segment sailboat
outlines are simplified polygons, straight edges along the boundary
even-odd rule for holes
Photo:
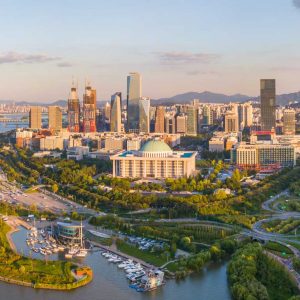
[[[83,236],[83,229],[82,222],[81,220],[80,233],[80,250],[77,252],[76,257],[82,258],[86,257],[88,252],[86,251],[88,250],[84,249]]]

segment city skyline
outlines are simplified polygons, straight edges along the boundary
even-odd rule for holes
[[[90,6],[86,7],[82,1],[73,2],[69,1],[59,2],[26,4],[15,1],[3,2],[0,24],[6,30],[2,37],[3,45],[0,54],[0,99],[6,99],[44,102],[67,98],[72,75],[79,80],[79,95],[83,94],[85,78],[89,79],[97,91],[99,100],[109,99],[113,91],[126,92],[126,83],[124,79],[128,72],[135,71],[143,74],[145,84],[143,94],[152,98],[170,97],[184,92],[209,90],[218,93],[231,94],[240,93],[257,97],[259,88],[258,78],[275,78],[279,83],[277,89],[279,93],[299,91],[297,79],[300,71],[297,34],[300,23],[300,8],[299,1],[264,0],[262,4],[248,1],[190,1],[188,6],[184,1],[167,1],[160,3],[155,0],[150,3],[143,1],[129,1],[125,3],[116,0],[109,3],[90,2]],[[120,16],[112,22],[110,17],[111,13]],[[132,20],[133,13],[137,18]],[[264,43],[267,36],[268,44]]]

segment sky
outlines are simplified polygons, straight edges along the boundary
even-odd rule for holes
[[[129,72],[138,72],[142,75],[143,87],[143,95],[156,99],[191,91],[209,91],[228,94],[239,93],[254,96],[259,95],[259,78],[276,78],[278,94],[300,91],[300,0],[104,0],[0,0],[0,99],[5,99],[46,102],[67,98],[73,77],[78,82],[79,92],[82,95],[86,80],[96,89],[98,100],[110,99],[111,94],[120,91],[126,96],[126,77]]]

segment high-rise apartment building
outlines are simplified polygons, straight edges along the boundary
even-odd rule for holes
[[[80,132],[80,105],[76,87],[72,87],[68,101],[68,128],[69,132],[75,132],[73,133]]]
[[[155,132],[160,133],[164,133],[165,131],[165,108],[163,106],[159,106],[156,108],[155,117]]]
[[[60,107],[56,106],[49,106],[48,109],[48,128],[53,130],[56,131],[61,131],[62,129],[62,111]]]
[[[85,94],[83,96],[83,132],[87,133],[92,132],[96,132],[96,90],[92,89],[91,86],[86,86],[85,90]]]
[[[32,106],[30,107],[29,120],[29,128],[34,129],[40,129],[42,124],[42,111],[41,107],[37,106]]]
[[[176,121],[176,133],[186,134],[187,128],[187,116],[184,114],[179,114],[178,116],[177,114]]]
[[[130,73],[127,77],[127,131],[130,132],[139,132],[140,118],[139,119],[140,106],[139,102],[140,102],[142,91],[141,77],[139,73],[133,72],[135,73]]]
[[[166,133],[170,133],[172,134],[176,133],[176,124],[175,115],[173,114],[167,114],[165,117],[165,131]]]
[[[110,118],[110,131],[115,132],[121,132],[121,126],[122,128],[121,119],[121,107],[122,99],[121,92],[118,92],[111,96],[111,108],[110,113],[111,111]]]
[[[212,114],[211,107],[209,105],[205,105],[203,108],[202,113],[202,125],[208,125],[206,126],[212,125],[213,121],[212,118]]]
[[[275,79],[261,79],[260,84],[261,109],[261,122],[262,130],[266,130],[268,131],[276,127],[276,118],[275,114],[276,108],[276,86]]]
[[[139,103],[139,123],[138,130],[139,132],[148,133],[150,132],[150,98],[146,97],[141,97],[138,103]]]
[[[226,133],[234,132],[238,132],[239,130],[238,121],[238,117],[237,113],[232,111],[227,111],[224,118],[224,128]]]
[[[283,134],[286,135],[295,135],[295,128],[296,122],[295,115],[295,111],[291,109],[285,109],[283,112]]]
[[[251,103],[242,103],[244,104],[239,104],[238,109],[238,116],[239,130],[243,130],[245,126],[246,127],[250,127],[252,125],[253,121],[253,109]]]
[[[196,107],[192,106],[188,106],[186,111],[187,119],[186,134],[189,135],[195,136],[197,135],[198,127],[198,110]]]

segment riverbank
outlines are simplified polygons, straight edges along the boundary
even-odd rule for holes
[[[81,276],[74,276],[73,272],[76,272],[81,269],[76,265],[69,262],[59,261],[43,261],[22,256],[16,253],[16,248],[12,240],[11,236],[14,232],[18,231],[18,227],[10,226],[2,221],[0,228],[0,280],[9,283],[38,289],[69,290],[77,288],[88,284],[93,278],[92,270],[88,267],[85,272],[81,272]]]

